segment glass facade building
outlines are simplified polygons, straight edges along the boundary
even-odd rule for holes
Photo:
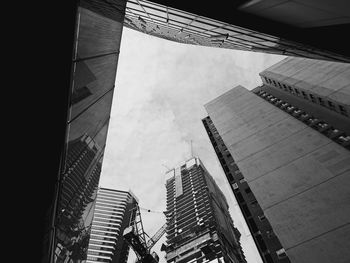
[[[190,262],[209,262],[213,260],[222,260],[226,263],[245,263],[246,261],[239,240],[240,236],[240,232],[234,227],[233,222],[228,210],[228,205],[225,197],[211,176],[198,158],[193,157],[178,167],[167,172],[166,176],[167,202],[167,214],[170,214],[167,220],[169,223],[166,230],[166,259],[168,263],[175,262],[181,263]],[[171,219],[175,219],[170,223]]]
[[[93,213],[106,139],[115,84],[115,79],[121,39],[126,1],[118,0],[109,1],[87,0],[77,1],[73,47],[72,52],[70,85],[67,91],[67,111],[65,141],[62,151],[60,165],[53,202],[48,215],[42,262],[62,262],[66,263],[79,262],[86,260]]]
[[[63,175],[59,202],[56,220],[56,225],[55,254],[54,256],[55,262],[78,262],[85,259],[88,240],[91,228],[91,223],[94,207],[94,203],[101,170],[101,164],[102,152],[98,145],[88,135],[84,135],[69,142],[70,151],[67,160],[67,168]]]
[[[130,0],[127,4],[124,25],[129,28],[151,35],[162,38],[181,43],[239,50],[260,52],[267,53],[310,58],[343,62],[350,62],[350,58],[327,50],[319,49],[303,43],[299,43],[288,39],[239,26],[218,20],[213,19],[193,13],[171,7],[150,1],[140,0]]]

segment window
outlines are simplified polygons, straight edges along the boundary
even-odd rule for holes
[[[227,177],[230,182],[234,182],[234,179],[231,173],[227,173]]]
[[[256,207],[258,204],[257,200],[255,200],[251,202],[252,207]]]
[[[346,116],[348,116],[347,112],[344,106],[340,105],[338,105],[341,113],[342,114]]]
[[[300,95],[300,93],[298,89],[296,88],[294,88],[296,94],[299,95]]]
[[[287,256],[287,255],[284,248],[282,248],[276,251],[276,253],[278,258],[281,259],[288,257]]]
[[[302,90],[302,94],[304,98],[304,99],[308,99],[307,94],[303,91]]]
[[[265,215],[262,215],[258,216],[259,220],[262,221],[266,219]]]
[[[265,254],[264,256],[267,263],[274,263],[274,262],[270,254]]]
[[[256,240],[259,246],[263,252],[267,250],[266,244],[265,243],[263,239],[261,234],[257,234],[256,236]]]
[[[274,237],[275,235],[272,229],[267,231],[266,230],[266,234],[269,239]]]
[[[241,193],[240,192],[236,192],[236,194],[235,195],[238,202],[243,203],[244,201],[244,199]]]
[[[276,87],[278,85],[276,83],[273,79],[273,83]]]
[[[289,92],[293,93],[293,89],[289,86],[288,85]]]
[[[312,102],[316,103],[315,97],[311,94],[309,94],[310,97]]]
[[[330,108],[335,109],[335,106],[333,102],[329,101],[328,100],[328,104]]]
[[[249,212],[248,206],[244,204],[244,205],[241,206],[242,208],[243,213],[247,216],[245,217],[250,217],[251,215],[250,210]]]
[[[318,98],[320,105],[325,106],[325,103],[323,99],[319,97]]]
[[[252,233],[255,233],[259,231],[257,226],[252,218],[250,218],[246,221],[248,221],[248,225],[251,227]]]

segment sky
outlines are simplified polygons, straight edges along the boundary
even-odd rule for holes
[[[285,58],[284,56],[184,44],[158,38],[124,27],[121,45],[110,121],[100,182],[101,187],[127,191],[131,190],[138,198],[140,208],[152,210],[150,212],[140,209],[145,232],[151,237],[165,222],[165,217],[161,212],[166,210],[165,172],[194,155],[199,157],[226,196],[234,223],[241,233],[241,244],[248,263],[258,263],[262,262],[253,240],[208,137],[201,120],[207,116],[204,105],[237,85],[252,89],[261,84],[258,73]],[[160,251],[160,246],[165,240],[165,234],[152,249],[160,256],[160,263],[166,262],[164,258],[165,253]],[[135,256],[130,252],[129,262],[134,262]]]

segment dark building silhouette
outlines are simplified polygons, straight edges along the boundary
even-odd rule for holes
[[[129,226],[131,222],[134,222],[137,200],[132,193],[113,189],[99,188],[97,194],[96,204],[92,223],[91,232],[87,254],[87,262],[101,262],[126,263],[128,258],[129,246],[122,236],[124,229]]]
[[[268,249],[271,235],[276,235],[283,248],[269,251],[273,259],[287,257],[292,262],[347,262],[350,258],[348,247],[350,243],[349,234],[349,197],[348,193],[350,169],[349,134],[349,89],[350,85],[349,64],[296,58],[287,58],[260,73],[263,84],[251,92],[239,85],[204,105],[210,117],[203,119],[210,138],[240,206],[258,246],[262,252],[266,251],[256,237],[257,232]]]
[[[228,210],[228,205],[225,197],[215,182],[199,159],[194,157],[185,162],[180,166],[167,172],[167,179],[166,183],[167,193],[167,213],[172,215],[168,217],[168,221],[175,217],[173,222],[167,227],[166,236],[167,241],[166,250],[166,259],[168,263],[173,262],[185,263],[195,259],[198,262],[208,262],[215,259],[220,259],[227,263],[246,262],[239,240],[240,234],[238,230],[234,227],[233,222]]]
[[[310,5],[306,7],[304,1],[262,1],[258,1],[258,5],[253,1],[235,1],[236,3],[207,4],[203,3],[193,6],[188,2],[157,0],[153,1],[137,0],[130,0],[127,4],[124,26],[151,35],[181,43],[215,47],[276,54],[344,62],[350,62],[350,56],[347,45],[343,45],[343,35],[349,28],[350,17],[342,8],[346,7],[350,8],[349,4],[343,1],[340,6],[327,10],[327,1],[322,1],[325,6],[313,3],[306,3]],[[283,18],[288,18],[289,24],[281,19],[284,12],[289,14]],[[342,42],[334,46],[334,40],[338,38]],[[314,40],[322,38],[321,44]],[[335,28],[343,31],[336,34]],[[276,6],[279,6],[280,13],[279,15]],[[328,21],[322,20],[326,15]],[[252,8],[259,5],[259,8]],[[331,27],[326,31],[327,26]],[[310,14],[315,15],[310,18]],[[272,10],[276,10],[273,14]]]

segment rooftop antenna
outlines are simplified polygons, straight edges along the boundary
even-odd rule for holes
[[[191,158],[193,158],[193,151],[192,140],[190,140],[190,145],[191,143],[190,147],[191,145]]]

